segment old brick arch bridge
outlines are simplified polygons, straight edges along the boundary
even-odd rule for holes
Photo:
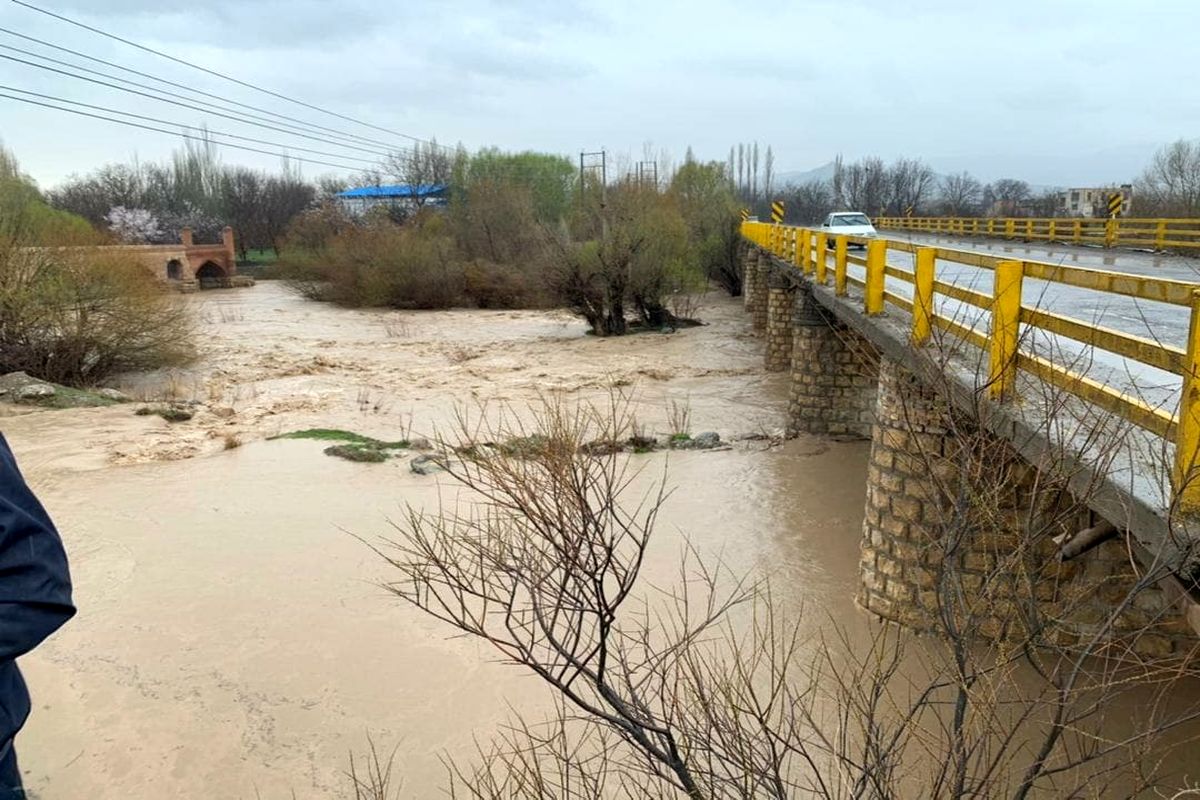
[[[128,253],[135,258],[158,279],[177,286],[183,291],[244,285],[251,283],[249,279],[237,275],[236,253],[232,228],[227,226],[223,230],[221,243],[215,244],[195,244],[191,228],[183,228],[179,244],[155,245],[128,245],[115,248]]]

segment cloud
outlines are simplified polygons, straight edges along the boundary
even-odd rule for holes
[[[1200,78],[1200,65],[1183,57],[1200,22],[1200,2],[1161,0],[1148,7],[1117,0],[1018,0],[987,8],[954,0],[914,0],[902,8],[889,0],[811,0],[803,4],[777,3],[767,12],[730,0],[649,3],[644,0],[402,0],[44,0],[50,8],[222,72],[381,126],[451,142],[568,152],[600,146],[635,151],[648,139],[678,155],[691,143],[698,157],[723,158],[732,142],[752,140],[773,144],[779,170],[806,169],[835,156],[948,156],[956,166],[989,175],[1000,165],[1036,183],[1053,183],[1055,163],[1071,164],[1072,183],[1081,181],[1092,163],[1097,180],[1111,180],[1112,165],[1096,154],[1115,147],[1131,153],[1148,142],[1164,142],[1200,131],[1200,106],[1181,102],[1179,92]],[[165,137],[116,135],[107,127],[0,102],[3,136],[44,184],[127,155],[134,143],[143,158],[161,158],[179,143]],[[239,100],[342,127],[343,122],[279,102],[12,5],[2,24]],[[1,81],[161,116],[177,113],[0,61]],[[187,111],[179,121],[197,125],[199,115]]]

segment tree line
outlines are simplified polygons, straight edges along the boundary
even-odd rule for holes
[[[1026,181],[1008,178],[986,184],[967,172],[940,176],[928,165],[918,159],[900,158],[888,164],[875,156],[847,163],[840,155],[833,164],[833,175],[828,179],[815,179],[783,187],[774,197],[785,201],[790,219],[800,222],[816,222],[832,211],[857,210],[876,216],[1054,216],[1059,204],[1058,192],[1051,190],[1036,193]],[[762,203],[755,206],[766,213]]]
[[[694,311],[694,299],[714,279],[735,294],[741,290],[736,255],[738,235],[734,182],[722,163],[696,161],[690,154],[680,167],[656,183],[634,174],[609,182],[560,155],[533,152],[509,153],[490,148],[473,153],[431,145],[409,150],[390,161],[388,173],[411,185],[447,184],[450,188],[446,207],[432,210],[419,201],[375,208],[362,217],[350,217],[336,204],[325,203],[297,216],[284,239],[281,272],[304,295],[351,306],[426,308],[455,306],[500,307],[566,306],[576,312],[597,335],[621,335],[635,326],[657,328],[679,324]]]
[[[46,198],[53,207],[73,213],[128,243],[176,243],[183,227],[191,228],[197,241],[218,242],[222,228],[231,225],[241,257],[245,259],[249,250],[280,249],[285,228],[296,215],[347,187],[341,179],[325,176],[311,182],[303,178],[297,169],[285,162],[276,173],[222,164],[215,146],[209,142],[188,143],[164,163],[109,164],[86,176],[70,176],[62,185],[46,193]]]
[[[833,164],[833,176],[775,187],[774,159],[769,146],[760,168],[757,142],[752,146],[738,145],[730,154],[730,163],[738,165],[736,187],[739,200],[763,219],[768,218],[771,200],[782,199],[786,205],[790,222],[815,223],[834,210],[859,210],[874,216],[1051,217],[1063,214],[1059,189],[1036,190],[1025,181],[1008,177],[987,183],[965,171],[941,176],[919,159],[900,158],[888,163],[874,156],[847,163],[840,155]],[[1200,217],[1200,141],[1180,140],[1157,150],[1142,173],[1133,183],[1134,216]]]

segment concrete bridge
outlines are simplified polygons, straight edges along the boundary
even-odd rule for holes
[[[862,550],[860,604],[878,616],[920,629],[947,618],[946,574],[953,567],[956,591],[970,600],[972,627],[985,637],[1004,638],[1038,618],[1054,641],[1078,640],[1099,629],[1137,631],[1129,651],[1148,658],[1181,654],[1199,644],[1200,488],[1196,467],[1200,430],[1200,293],[1191,281],[1096,269],[949,247],[944,242],[832,239],[804,228],[745,222],[744,300],[755,327],[766,339],[766,368],[790,373],[789,432],[867,437],[872,443]],[[865,248],[865,257],[849,254],[855,244]]]

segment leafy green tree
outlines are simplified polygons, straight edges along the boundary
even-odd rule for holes
[[[529,195],[535,219],[540,223],[554,225],[566,217],[570,211],[577,177],[576,166],[566,157],[536,152],[505,153],[497,149],[483,149],[469,158],[459,159],[454,169],[453,184],[457,199],[468,203],[473,191],[499,187],[509,188],[522,187]]]
[[[668,193],[673,198],[686,225],[694,257],[707,277],[717,282],[733,296],[741,293],[741,270],[737,255],[739,239],[738,232],[738,204],[733,185],[725,166],[719,162],[699,162],[688,159],[672,177]]]

